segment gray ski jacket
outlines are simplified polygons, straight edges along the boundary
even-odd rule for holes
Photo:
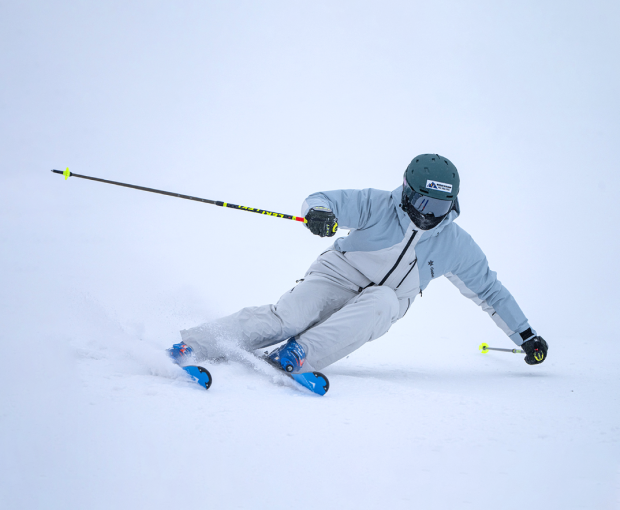
[[[374,285],[391,287],[400,301],[400,318],[404,315],[415,298],[433,279],[445,276],[467,297],[481,307],[515,344],[519,345],[536,334],[530,327],[526,318],[512,295],[499,281],[495,272],[490,269],[485,255],[469,234],[453,222],[460,214],[458,204],[438,226],[428,231],[419,231],[401,207],[402,185],[392,192],[374,189],[325,191],[312,194],[305,201],[302,207],[303,217],[312,207],[321,206],[330,208],[336,216],[340,228],[350,229],[349,235],[337,239],[332,246],[317,259],[309,269],[307,275],[313,272],[332,273],[358,291]]]

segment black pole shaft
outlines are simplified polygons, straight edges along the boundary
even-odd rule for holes
[[[74,177],[101,182],[120,186],[160,194],[175,197],[206,203],[214,205],[219,205],[217,202],[212,200],[196,197],[155,189],[109,180],[93,177],[77,174],[70,172],[69,176]],[[52,170],[52,172],[63,175],[64,172],[59,170]]]
[[[68,176],[106,183],[129,188],[170,196],[210,204],[223,207],[237,209],[260,214],[277,217],[285,219],[289,219],[305,223],[305,218],[268,211],[256,208],[238,205],[220,201],[216,201],[192,196],[186,195],[160,190],[124,183],[88,176],[72,173],[67,170]],[[62,175],[66,175],[64,171],[53,169],[52,172]]]

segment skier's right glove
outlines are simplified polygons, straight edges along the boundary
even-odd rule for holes
[[[523,343],[521,347],[526,354],[524,359],[527,364],[534,365],[542,363],[547,358],[548,344],[541,336],[534,336],[533,338]]]
[[[338,228],[337,219],[331,209],[324,207],[318,206],[309,210],[305,217],[306,221],[307,221],[306,226],[312,233],[321,237],[330,237],[334,236]]]

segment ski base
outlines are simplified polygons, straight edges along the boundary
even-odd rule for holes
[[[192,378],[196,382],[201,386],[208,390],[212,383],[212,378],[210,373],[204,367],[198,366],[185,366],[181,368],[183,368]]]

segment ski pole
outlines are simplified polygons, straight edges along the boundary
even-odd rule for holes
[[[489,347],[487,343],[483,343],[479,346],[479,350],[483,353],[487,353],[490,351],[499,351],[503,352],[520,353],[525,353],[525,351],[519,349],[495,348]]]
[[[272,212],[260,209],[237,205],[225,202],[212,200],[196,197],[160,190],[124,183],[83,175],[70,172],[68,168],[64,171],[56,170],[50,170],[54,173],[64,175],[66,181],[70,177],[74,177],[106,183],[125,187],[159,194],[201,202],[218,206],[246,211],[271,216],[307,223],[304,217],[300,217]]]

